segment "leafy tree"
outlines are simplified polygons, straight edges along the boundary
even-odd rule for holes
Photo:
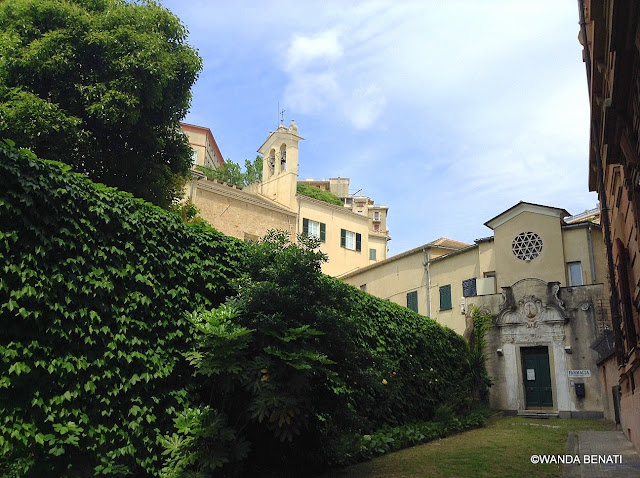
[[[12,138],[19,146],[27,147],[40,156],[70,164],[74,170],[88,175],[91,179],[132,193],[137,196],[167,208],[181,192],[183,181],[191,163],[191,150],[178,122],[186,115],[190,100],[190,90],[202,66],[201,57],[185,42],[187,31],[176,16],[158,4],[145,0],[133,3],[125,0],[7,0],[0,2],[0,137]]]
[[[225,160],[222,168],[214,169],[204,166],[197,166],[197,169],[204,173],[208,177],[227,182],[237,186],[242,187],[262,179],[262,167],[263,157],[258,154],[253,161],[245,160],[245,170],[242,172],[240,165],[229,159]]]

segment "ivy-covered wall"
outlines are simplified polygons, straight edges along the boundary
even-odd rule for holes
[[[70,475],[121,474],[143,468],[153,473],[161,467],[160,433],[172,425],[170,411],[184,402],[192,373],[181,354],[191,346],[190,325],[184,319],[185,311],[218,305],[229,292],[229,282],[242,268],[243,244],[210,230],[185,226],[178,217],[142,201],[69,172],[67,165],[40,160],[27,152],[18,152],[2,143],[0,155],[0,474],[7,475],[6,463],[35,463],[31,476],[50,476],[68,468]]]
[[[409,310],[369,295],[319,272],[322,256],[312,244],[306,247],[290,243],[280,232],[275,239],[250,246],[202,225],[188,226],[178,216],[71,172],[66,165],[38,159],[32,154],[0,143],[0,476],[30,476],[157,475],[178,476],[183,470],[221,472],[259,469],[276,456],[283,462],[345,463],[362,455],[358,437],[384,427],[429,420],[444,403],[453,410],[465,407],[471,384],[468,346],[460,336]]]

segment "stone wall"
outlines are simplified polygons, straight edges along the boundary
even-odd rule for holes
[[[553,398],[553,411],[563,418],[582,417],[603,417],[602,389],[599,369],[597,365],[598,355],[590,346],[596,338],[598,328],[594,302],[602,296],[603,286],[599,284],[586,286],[561,288],[557,282],[548,283],[537,279],[524,279],[509,287],[503,288],[503,294],[474,297],[473,305],[494,315],[493,324],[487,335],[487,369],[494,382],[490,390],[490,406],[514,414],[527,409],[525,390],[525,377],[522,363],[524,351],[539,347],[548,350]],[[582,399],[576,395],[576,384],[584,384],[585,395]],[[569,377],[569,370],[572,374],[581,373],[581,377]]]

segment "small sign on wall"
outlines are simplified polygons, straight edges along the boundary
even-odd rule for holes
[[[589,370],[568,370],[568,377],[571,378],[590,378],[591,376],[591,371]]]
[[[527,380],[530,381],[535,381],[535,369],[527,369]]]

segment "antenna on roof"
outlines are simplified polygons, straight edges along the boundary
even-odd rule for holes
[[[284,109],[280,110],[279,101],[278,104],[278,117],[280,120],[281,124],[285,123],[284,122],[284,115],[285,111]]]

